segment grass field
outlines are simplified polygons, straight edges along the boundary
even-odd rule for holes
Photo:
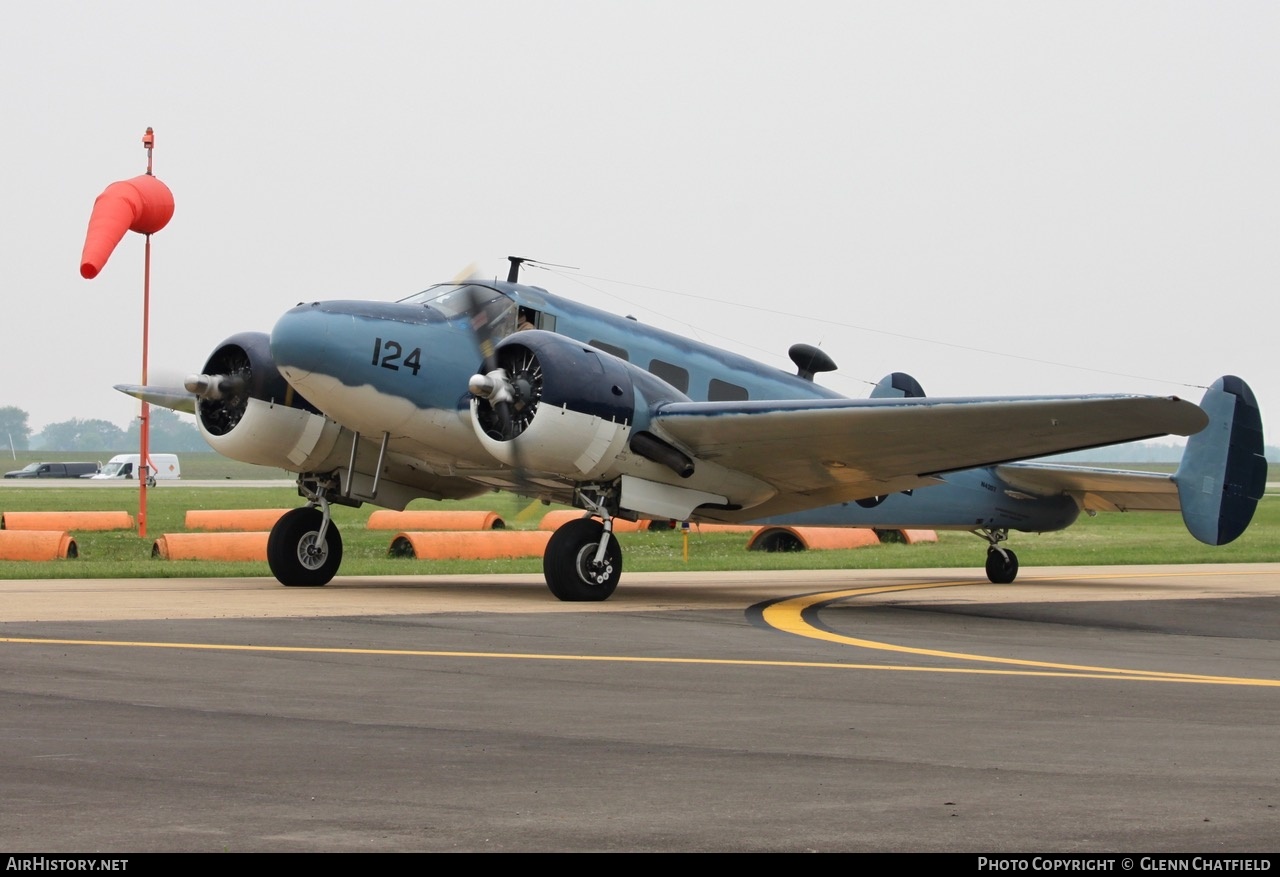
[[[185,531],[185,514],[190,509],[292,508],[304,504],[293,486],[247,487],[234,485],[240,479],[282,479],[287,473],[225,461],[213,453],[182,455],[184,479],[227,479],[228,486],[198,487],[172,481],[147,491],[146,539],[134,531],[73,532],[79,552],[77,558],[40,562],[0,561],[0,579],[34,578],[211,577],[271,575],[265,563],[162,560],[151,556],[154,541],[165,533]],[[1017,552],[1022,567],[1076,565],[1274,562],[1280,560],[1280,498],[1270,493],[1260,504],[1249,531],[1229,546],[1211,547],[1197,542],[1174,513],[1115,513],[1084,517],[1066,531],[1040,534],[1012,533],[1008,545]],[[694,529],[687,536],[679,531],[619,533],[626,571],[745,569],[841,568],[858,569],[959,567],[980,570],[985,559],[985,543],[970,533],[939,531],[938,542],[913,545],[889,544],[851,550],[774,553],[746,550],[747,534],[701,533]],[[375,506],[356,509],[334,506],[333,514],[345,544],[341,575],[415,575],[502,572],[541,572],[541,559],[494,561],[429,561],[388,556],[393,531],[369,531],[365,525]],[[0,512],[90,510],[125,511],[137,517],[139,496],[136,482],[103,487],[74,485],[25,488],[10,481],[0,487]],[[496,511],[511,529],[534,529],[549,508],[508,494],[493,493],[465,503],[415,502],[410,508],[484,509]],[[73,455],[36,455],[43,459],[81,459]]]

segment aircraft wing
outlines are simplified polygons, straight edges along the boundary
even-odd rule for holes
[[[798,401],[678,402],[658,407],[649,429],[686,450],[698,461],[712,462],[766,482],[778,492],[753,512],[772,514],[907,490],[934,483],[945,473],[1167,435],[1191,435],[1203,429],[1209,418],[1197,404],[1174,397],[1099,395],[1064,397],[831,399]]]
[[[1013,463],[996,467],[996,474],[1013,488],[1035,496],[1067,495],[1075,499],[1080,508],[1087,511],[1135,511],[1139,510],[1178,511],[1181,507],[1177,484],[1169,474],[1078,466],[1037,463]]]

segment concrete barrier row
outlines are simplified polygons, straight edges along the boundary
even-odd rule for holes
[[[577,509],[546,513],[536,531],[508,531],[502,518],[492,511],[404,511],[378,510],[370,515],[368,529],[398,530],[388,549],[390,556],[423,559],[491,559],[541,556],[554,529],[585,514]],[[243,510],[190,510],[186,517],[187,528],[198,532],[166,533],[153,542],[152,557],[171,560],[265,561],[270,528],[290,509],[251,509]],[[7,512],[0,519],[0,560],[46,560],[78,557],[78,547],[68,528],[94,530],[133,529],[134,518],[126,512]],[[848,549],[880,544],[881,540],[913,544],[938,541],[936,532],[928,530],[877,531],[869,528],[837,528],[694,524],[695,532],[749,532],[748,550],[783,551]],[[614,530],[619,533],[670,528],[671,522],[642,520],[634,521],[614,520]]]

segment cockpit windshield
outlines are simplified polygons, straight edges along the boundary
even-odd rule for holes
[[[442,313],[447,319],[452,320],[462,317],[468,321],[473,332],[481,334],[494,340],[500,339],[516,331],[518,308],[514,301],[493,287],[479,284],[439,284],[402,300],[405,304],[420,304]]]

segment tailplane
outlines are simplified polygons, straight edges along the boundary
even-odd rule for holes
[[[1226,376],[1217,380],[1206,392],[1200,405],[1210,418],[1209,425],[1188,439],[1181,463],[1173,479],[1177,486],[1184,522],[1194,537],[1209,545],[1222,545],[1233,541],[1246,530],[1265,489],[1267,474],[1260,410],[1250,387],[1239,377]]]

